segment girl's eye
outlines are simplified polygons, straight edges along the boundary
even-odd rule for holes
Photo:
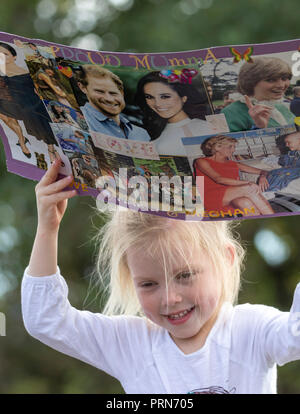
[[[195,273],[196,272],[183,272],[179,274],[176,277],[177,280],[180,281],[186,281],[190,280]]]
[[[163,99],[168,99],[172,96],[168,95],[165,94],[160,96],[162,100]]]
[[[147,100],[149,100],[153,98],[151,95],[147,95],[146,93],[145,98]]]
[[[152,282],[144,282],[140,284],[140,287],[145,288],[150,288],[156,285],[156,283]]]

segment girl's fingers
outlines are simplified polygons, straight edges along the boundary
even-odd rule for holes
[[[52,194],[47,196],[46,199],[47,204],[57,204],[62,201],[74,197],[77,193],[77,191],[76,190],[72,190],[70,191],[63,191],[58,193]]]
[[[56,159],[48,170],[44,175],[40,181],[38,185],[39,186],[45,186],[50,184],[54,182],[56,179],[58,175],[59,169],[61,164],[61,160],[60,159]]]
[[[46,195],[50,195],[59,192],[69,185],[73,180],[73,176],[67,176],[53,183],[48,185],[44,188],[43,189],[43,194]]]
[[[53,183],[56,179],[58,175],[59,170],[61,165],[61,160],[60,158],[56,158],[56,159],[51,165],[48,171],[44,175],[40,181],[39,184],[43,185],[47,185]]]

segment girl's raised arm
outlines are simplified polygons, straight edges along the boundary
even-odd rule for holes
[[[68,191],[63,191],[64,188],[71,183],[73,177],[69,176],[57,181],[58,172],[61,164],[61,160],[57,159],[43,177],[36,187],[36,193],[38,216],[38,223],[36,235],[27,272],[32,276],[45,276],[55,274],[57,269],[57,247],[59,227],[67,206],[67,200],[76,194],[76,190]]]

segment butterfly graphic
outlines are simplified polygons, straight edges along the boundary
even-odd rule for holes
[[[173,70],[167,69],[162,70],[159,74],[161,77],[167,79],[170,83],[177,82],[182,83],[187,84],[185,83],[191,84],[192,82],[192,78],[196,76],[199,72],[195,69],[183,68],[185,69],[177,69]]]
[[[238,52],[235,48],[231,47],[230,50],[230,51],[234,57],[234,63],[237,63],[241,61],[242,60],[244,60],[249,63],[253,63],[253,58],[252,60],[251,56],[253,52],[253,47],[248,47],[244,53],[242,53]]]

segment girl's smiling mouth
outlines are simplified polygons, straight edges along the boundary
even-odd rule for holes
[[[168,321],[173,324],[179,324],[184,323],[188,320],[195,308],[195,306],[194,304],[191,308],[175,313],[165,315]]]

